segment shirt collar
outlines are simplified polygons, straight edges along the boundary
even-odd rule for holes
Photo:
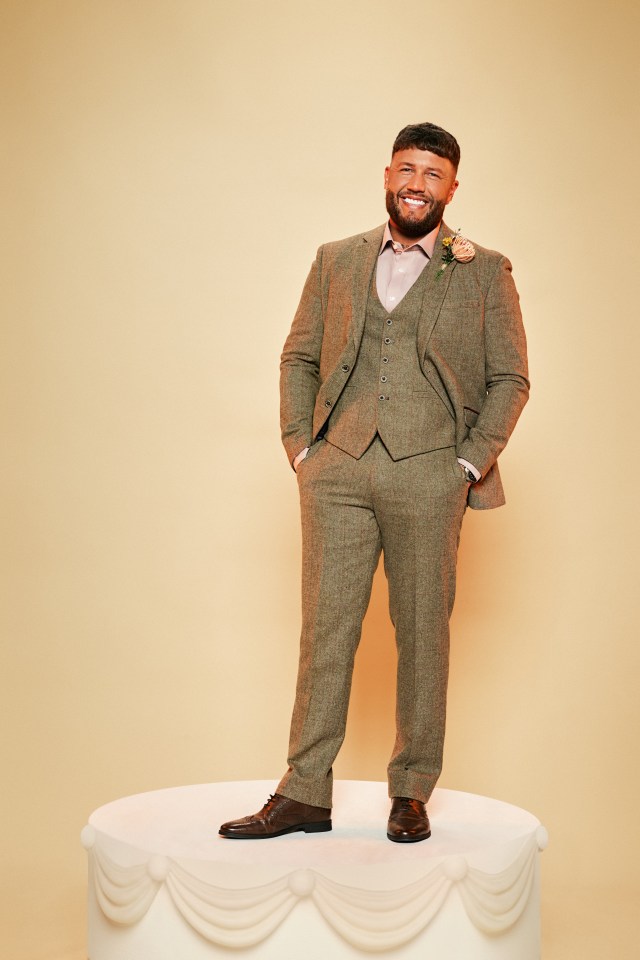
[[[404,249],[409,250],[418,247],[424,252],[428,259],[432,258],[436,240],[440,228],[440,224],[429,233],[415,241],[415,243]],[[390,232],[389,222],[386,222],[380,249],[379,254],[383,252],[389,244],[393,247],[395,243]]]

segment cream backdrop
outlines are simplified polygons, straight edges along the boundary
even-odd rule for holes
[[[93,808],[122,795],[197,781],[280,777],[295,679],[299,614],[299,541],[296,484],[278,442],[278,355],[317,245],[377,225],[384,217],[382,175],[396,131],[406,123],[430,118],[455,132],[462,145],[461,185],[447,219],[473,239],[511,255],[527,323],[533,384],[531,401],[502,461],[508,504],[498,511],[466,515],[461,550],[444,786],[498,797],[536,812],[552,835],[543,859],[545,960],[635,957],[638,886],[638,543],[636,401],[638,370],[637,3],[475,1],[394,3],[377,0],[222,2],[216,0],[6,0],[0,6],[2,53],[4,240],[0,263],[3,278],[5,623],[2,640],[2,956],[15,960],[73,960],[84,956],[85,855],[77,836]],[[383,577],[378,574],[358,662],[348,733],[337,775],[382,780],[392,742],[394,658]]]

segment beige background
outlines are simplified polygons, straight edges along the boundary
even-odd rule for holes
[[[292,699],[297,650],[299,537],[295,481],[279,445],[276,398],[278,355],[315,249],[320,243],[370,228],[384,219],[382,173],[394,135],[403,124],[429,118],[451,129],[462,143],[461,185],[447,220],[473,239],[511,255],[531,341],[532,399],[502,461],[508,506],[466,517],[461,550],[444,786],[495,796],[535,811],[552,834],[544,859],[544,960],[631,958],[637,946],[638,540],[636,402],[638,371],[637,4],[498,0],[397,4],[375,0],[226,3],[215,0],[6,0],[1,5],[5,237],[0,257],[3,293],[4,624],[2,639],[2,955],[15,960],[84,958],[85,855],[77,836],[93,808],[119,796],[182,783],[281,776]],[[383,577],[378,576],[358,663],[348,734],[337,772],[342,777],[382,779],[392,742],[393,653]]]

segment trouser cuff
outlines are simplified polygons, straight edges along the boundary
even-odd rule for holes
[[[277,793],[290,799],[303,803],[327,809],[332,808],[332,791],[333,779],[331,775],[321,780],[314,780],[301,777],[289,768],[276,789]]]

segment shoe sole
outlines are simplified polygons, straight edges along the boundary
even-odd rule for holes
[[[272,833],[263,833],[259,834],[247,833],[239,833],[219,831],[219,835],[228,839],[268,839],[296,832],[315,833],[332,831],[332,824],[331,820],[314,823],[309,823],[294,825]]]
[[[417,837],[401,837],[393,836],[387,832],[387,837],[390,841],[400,843],[410,843],[419,842],[427,839],[431,836],[431,832],[429,832],[423,836]]]

